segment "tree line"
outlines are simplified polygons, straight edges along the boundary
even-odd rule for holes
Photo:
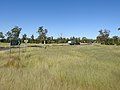
[[[97,42],[102,44],[109,45],[120,45],[120,40],[119,36],[117,36],[109,37],[110,33],[110,30],[105,29],[101,29],[99,32],[99,34],[96,39]],[[120,30],[120,28],[117,29]]]
[[[19,38],[22,28],[21,28],[17,26],[16,26],[13,28],[5,34],[2,33],[4,32],[0,32],[0,42],[8,43],[12,40],[20,40],[23,44],[24,42],[24,40],[28,40],[30,44],[31,43],[44,43],[42,44],[49,43],[47,44],[54,43],[67,43],[69,41],[75,41],[77,45],[78,44],[81,42],[82,43],[99,43],[107,45],[113,45],[117,44],[115,45],[120,45],[120,41],[118,36],[109,37],[110,33],[110,30],[105,29],[101,29],[99,32],[99,35],[95,38],[97,39],[89,39],[85,37],[79,38],[81,37],[73,37],[75,36],[68,38],[63,38],[62,36],[57,38],[52,37],[54,36],[48,37],[47,36],[48,31],[46,28],[45,30],[43,26],[42,26],[37,29],[39,30],[36,30],[39,36],[38,36],[36,39],[34,35],[31,35],[31,37],[27,37],[27,34],[23,34],[21,38]],[[117,29],[120,30],[120,28]]]

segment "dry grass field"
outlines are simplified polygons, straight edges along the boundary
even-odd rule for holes
[[[48,46],[46,49],[37,47],[28,47],[27,49],[23,48],[21,50],[20,57],[18,53],[19,49],[13,49],[11,55],[9,51],[0,51],[0,90],[120,90],[120,47],[118,46],[111,46],[91,45],[88,45],[84,46]]]

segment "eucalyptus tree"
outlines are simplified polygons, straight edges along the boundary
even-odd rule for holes
[[[33,44],[34,40],[34,35],[31,35],[31,41]]]
[[[4,37],[3,32],[0,32],[0,41],[3,42],[4,40],[3,41]]]
[[[114,36],[112,37],[113,39],[114,44],[118,44],[119,42],[119,37],[118,36]]]
[[[40,42],[44,42],[44,45],[47,38],[46,34],[48,33],[48,30],[43,28],[43,26],[42,26],[40,27],[39,27],[37,32],[39,33],[39,37],[38,37],[40,41]]]
[[[14,39],[18,39],[21,31],[23,29],[18,27],[18,26],[16,26],[11,30],[12,34],[12,38]]]
[[[10,40],[15,40],[19,39],[20,31],[21,33],[22,28],[20,28],[17,26],[15,26],[15,27],[10,30],[12,31],[9,31],[5,34],[7,38],[7,41],[10,42]]]
[[[23,34],[22,37],[22,42],[25,42],[23,41],[27,39],[27,34]]]
[[[11,42],[10,41],[12,38],[12,34],[9,30],[5,35],[7,38],[7,42]]]
[[[109,38],[110,30],[105,29],[101,29],[99,32],[99,36],[98,34],[97,39],[101,44],[105,44],[106,43],[108,38]]]
[[[3,32],[0,32],[0,39],[3,39],[4,37]]]

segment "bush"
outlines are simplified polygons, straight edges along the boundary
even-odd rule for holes
[[[117,47],[118,46],[120,45],[120,42],[116,43]]]

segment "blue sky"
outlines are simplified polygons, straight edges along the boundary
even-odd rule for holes
[[[120,32],[116,30],[119,26],[120,28],[120,0],[0,0],[0,31],[4,32],[5,33],[9,30],[10,30],[16,25],[22,28],[22,30],[21,35],[25,33],[29,35],[27,36],[31,36],[33,33],[36,37],[37,36],[39,35],[36,33],[39,26],[43,26],[48,29],[48,36],[50,36],[59,37],[62,32],[63,37],[69,37],[73,36],[80,37],[96,38],[96,37],[99,33],[97,32],[101,29],[107,29],[111,31],[111,36],[117,35],[120,36]]]

